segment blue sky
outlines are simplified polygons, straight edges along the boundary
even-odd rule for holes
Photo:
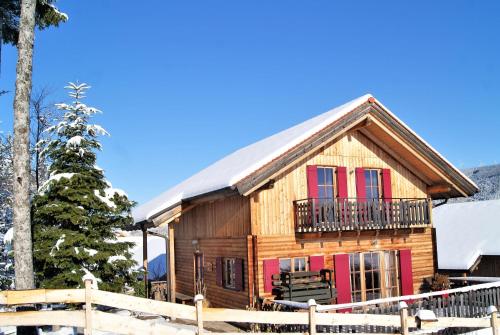
[[[104,148],[97,161],[115,187],[123,188],[133,200],[143,202],[234,150],[293,125],[365,93],[372,93],[453,163],[461,168],[500,162],[500,109],[500,40],[499,1],[316,1],[142,1],[139,5],[117,0],[58,0],[58,6],[70,16],[69,21],[58,28],[37,32],[34,65],[34,88],[48,86],[53,90],[52,101],[66,100],[63,87],[67,81],[84,81],[92,85],[87,102],[105,111],[95,120],[109,130],[111,137],[103,140]],[[5,131],[11,129],[16,53],[12,47],[4,47],[0,88],[10,90],[10,94],[0,98],[0,127]]]

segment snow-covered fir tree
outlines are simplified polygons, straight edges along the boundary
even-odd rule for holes
[[[0,136],[0,290],[11,288],[12,286],[14,275],[13,261],[12,244],[12,183],[13,174],[12,155],[12,135]]]
[[[136,282],[136,273],[130,269],[136,264],[131,258],[130,249],[134,243],[118,242],[115,233],[120,229],[132,223],[131,210],[133,203],[123,191],[113,188],[104,176],[103,170],[96,166],[96,151],[102,149],[97,136],[108,134],[101,126],[89,123],[91,118],[100,111],[83,103],[88,85],[70,83],[66,88],[70,90],[69,96],[73,99],[71,104],[59,103],[55,106],[65,113],[61,121],[47,130],[54,136],[46,146],[44,153],[50,162],[50,177],[40,188],[33,201],[34,247],[34,262],[37,285],[46,288],[78,287],[82,286],[82,276],[87,275],[95,277],[100,289],[112,291],[120,291]]]

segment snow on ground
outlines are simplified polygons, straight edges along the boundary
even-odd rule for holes
[[[500,214],[500,200],[489,200],[487,201],[479,201],[448,204],[434,208],[433,213],[433,219],[436,230],[436,234],[438,254],[438,267],[441,269],[454,270],[452,269],[463,270],[469,269],[480,255],[500,255],[500,245],[498,242],[500,238],[500,226],[498,223],[498,218]]]

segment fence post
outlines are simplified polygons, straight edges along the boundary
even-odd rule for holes
[[[309,299],[308,302],[309,325],[309,335],[316,335],[316,312],[317,304],[315,300],[313,299]]]
[[[92,279],[85,279],[85,323],[84,334],[87,335],[91,335],[92,333],[92,308],[91,304],[92,284]]]
[[[487,312],[491,319],[491,323],[492,333],[494,335],[499,335],[498,326],[498,319],[497,321],[498,313],[497,308],[494,306],[489,306]]]
[[[399,309],[401,325],[401,334],[403,335],[407,335],[409,334],[408,325],[408,306],[405,301],[401,301],[400,303],[399,301]]]
[[[197,330],[197,335],[201,335],[203,332],[203,299],[204,299],[203,295],[199,294],[198,294],[194,297],[194,301],[196,306],[196,310]]]

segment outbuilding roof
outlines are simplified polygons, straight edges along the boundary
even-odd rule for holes
[[[500,255],[500,226],[499,222],[500,212],[500,200],[475,201],[449,204],[438,207],[433,210],[433,219],[436,230],[438,262],[439,269],[446,270],[470,270],[480,256],[487,255]]]
[[[238,150],[228,155],[137,208],[133,212],[133,216],[136,223],[150,220],[155,217],[179,205],[184,201],[205,194],[227,188],[236,189],[243,195],[244,191],[238,184],[252,176],[258,171],[265,169],[271,163],[304,143],[309,139],[342,120],[346,122],[351,122],[348,118],[358,108],[367,104],[376,104],[379,109],[404,132],[405,136],[409,136],[432,155],[441,164],[439,168],[447,173],[453,173],[452,179],[459,180],[467,190],[461,191],[461,195],[470,195],[477,191],[475,184],[457,169],[378,101],[370,94],[366,94],[344,104],[292,127]],[[368,108],[362,114],[357,111],[359,116],[367,117]],[[340,128],[345,129],[349,125],[342,124]],[[309,144],[304,150],[313,146]],[[352,119],[353,122],[360,119]]]

